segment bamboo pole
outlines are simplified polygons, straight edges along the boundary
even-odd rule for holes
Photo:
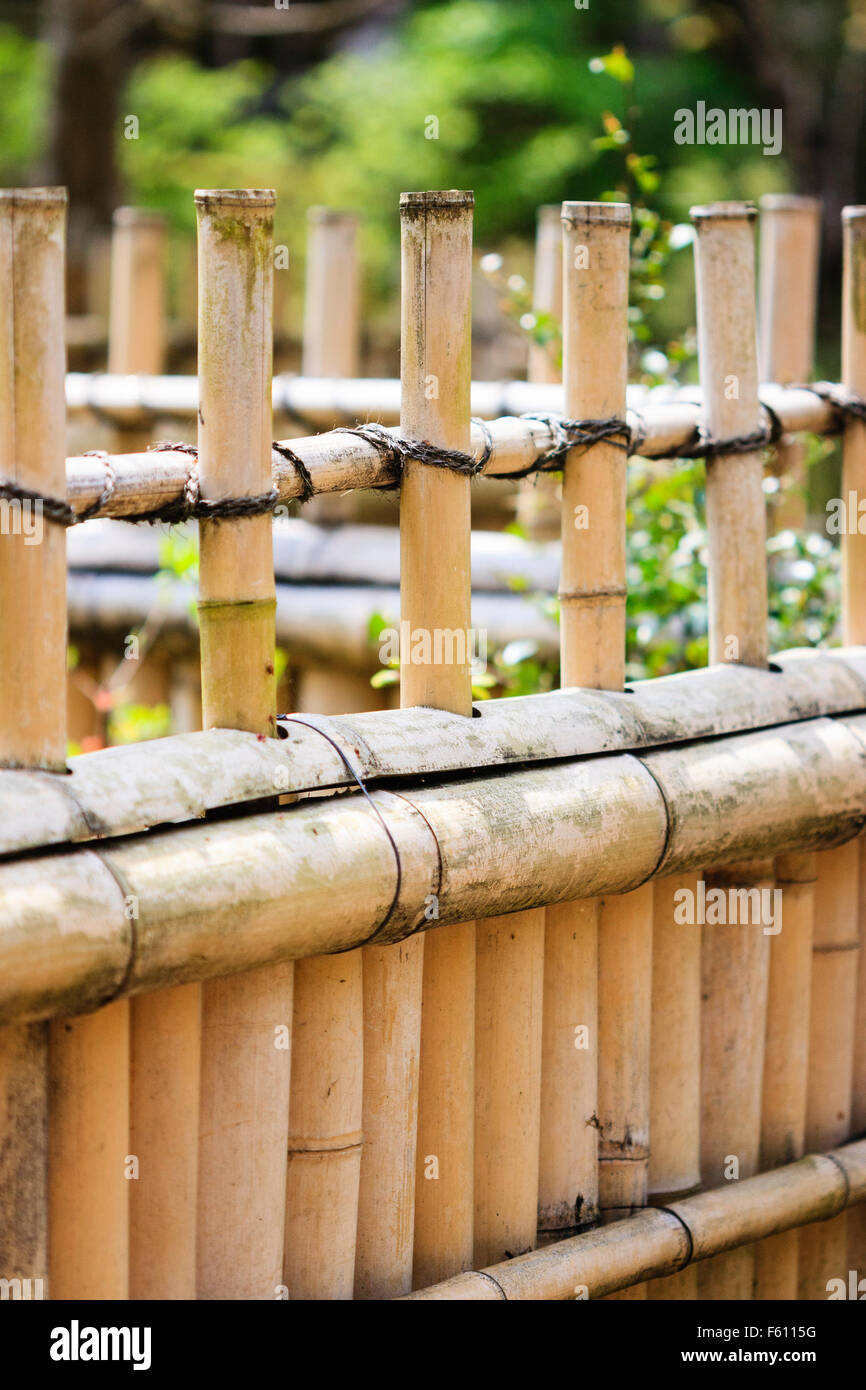
[[[364,955],[365,999],[384,1001],[384,1015],[365,1014],[365,1090],[357,1294],[368,1297],[408,1291],[413,1281],[464,1268],[472,1256],[474,1081],[473,1059],[475,960],[473,923],[460,923],[429,944],[421,935],[399,947],[369,947]],[[406,435],[465,450],[469,443],[469,390],[471,378],[471,262],[473,195],[453,191],[401,194],[402,313],[401,428]],[[460,631],[470,640],[470,499],[468,478],[410,463],[402,478],[400,506],[401,566],[401,621],[431,642],[436,632]],[[425,705],[471,716],[471,678],[467,651],[452,666],[419,662],[403,643],[400,654],[400,706]],[[390,1094],[377,1086],[386,1069],[379,1055],[393,1027],[404,1048],[389,1060],[397,1082]],[[394,997],[392,981],[406,979],[403,993]]]
[[[539,206],[537,218],[533,303],[534,311],[561,322],[563,297],[563,265],[561,204]],[[554,477],[528,479],[518,488],[516,514],[518,522],[530,537],[538,539],[556,536],[560,530],[559,480]],[[533,341],[529,346],[527,372],[528,382],[554,384],[561,382],[561,375],[549,343],[543,346]]]
[[[648,1152],[650,976],[653,890],[647,885],[628,897],[601,901],[598,922],[598,1202],[603,1211],[627,1209],[645,1203]],[[606,444],[568,456],[563,478],[561,616],[562,684],[619,690],[624,682],[625,642],[625,533],[626,453]],[[623,204],[563,204],[564,372],[567,414],[582,418],[623,417],[626,407],[628,286],[630,209]],[[543,1085],[560,1089],[563,1078],[550,1075]],[[553,1129],[543,1139],[543,1150],[557,1143]],[[555,977],[548,973],[547,997],[558,988]]]
[[[177,420],[194,419],[198,403],[197,377],[178,374],[158,376],[121,376],[105,373],[68,373],[66,380],[67,409],[71,418],[91,410],[121,422],[131,414]],[[272,394],[274,413],[300,413],[325,430],[337,419],[347,424],[373,416],[391,427],[400,420],[400,381],[392,378],[318,378],[279,374],[273,377]],[[514,381],[473,381],[471,389],[472,414],[488,421],[521,416],[529,411],[563,414],[564,396],[562,385]],[[694,386],[650,387],[630,383],[627,394],[630,410],[650,410],[649,448],[653,451],[659,423],[669,409],[686,412],[676,418],[694,421],[698,411]],[[779,399],[790,418],[784,421],[787,430],[813,427],[799,422],[801,417],[816,421],[819,432],[833,422],[833,409],[800,387],[792,390],[767,382],[763,388]],[[689,436],[684,429],[681,443]]]
[[[866,394],[866,206],[850,206],[843,210],[844,267],[843,274],[842,385],[861,395]],[[866,586],[866,545],[858,532],[846,530],[842,537],[843,601],[843,628],[846,642],[866,643],[866,602],[862,599]],[[842,490],[846,499],[852,491],[860,501],[866,494],[866,423],[850,419],[846,424],[844,440]]]
[[[207,985],[202,993],[202,1051],[198,1194],[197,1285],[200,1298],[273,1299],[282,1282],[293,967],[283,964]],[[272,191],[196,192],[199,233],[199,471],[203,496],[258,495],[270,487],[271,391],[273,283],[273,195]],[[204,727],[243,728],[263,737],[275,735],[274,590],[270,518],[266,516],[200,524],[200,616]]]
[[[7,291],[0,300],[0,477],[59,496],[65,495],[63,371],[65,190],[0,190],[0,276]],[[65,765],[65,538],[61,530],[22,507],[17,535],[13,508],[5,514],[0,546],[0,766],[30,766],[62,769]],[[48,1213],[49,1179],[48,1124],[48,1024],[37,1023],[0,1029],[0,1267],[7,1278],[39,1279],[49,1286]],[[32,543],[41,525],[42,544]],[[24,531],[23,522],[34,528],[29,538]]]
[[[859,838],[860,856],[858,894],[858,924],[860,945],[857,992],[857,1007],[852,1085],[851,1130],[853,1135],[866,1134],[866,950],[863,945],[866,941],[866,837]],[[866,1215],[861,1207],[850,1212],[848,1220],[848,1267],[862,1271],[866,1270]]]
[[[816,886],[805,1142],[809,1149],[821,1144],[832,1145],[849,1136],[855,1030],[857,980],[859,843],[854,839],[839,848],[819,854]],[[842,1213],[832,1221],[805,1229],[800,1236],[799,1298],[826,1300],[828,1279],[847,1278],[847,1218]]]
[[[762,1099],[761,1168],[772,1169],[801,1158],[805,1151],[806,1100],[809,1057],[809,1014],[811,987],[815,884],[817,865],[815,854],[785,854],[775,861],[776,886],[781,890],[782,929],[771,938]],[[800,1236],[792,1230],[773,1237],[755,1247],[755,1297],[760,1300],[797,1299]]]
[[[853,206],[843,209],[843,250],[842,383],[855,393],[866,394],[866,206]],[[858,923],[860,944],[853,1067],[851,1124],[854,1134],[866,1131],[866,932],[866,841],[861,841],[861,863],[858,902]],[[859,532],[846,531],[842,538],[843,588],[842,601],[842,625],[846,640],[862,642],[866,639],[866,601],[863,594],[866,581],[866,545]],[[866,424],[850,419],[846,425],[843,446],[842,496],[848,498],[852,492],[860,501],[866,494]],[[860,1209],[849,1218],[849,1267],[866,1272],[866,1218]]]
[[[308,226],[305,311],[303,339],[302,374],[311,377],[357,378],[359,367],[360,313],[360,281],[357,251],[358,218],[355,214],[322,207],[308,209]]]
[[[697,894],[697,875],[685,874],[656,879],[654,883],[652,969],[652,1041],[650,1061],[650,1124],[651,1146],[648,1174],[648,1197],[652,1205],[668,1205],[672,1200],[679,1201],[696,1191],[700,1184],[700,1066],[701,990],[700,929],[681,911],[685,893]],[[675,1274],[647,1285],[647,1297],[652,1300],[697,1298],[697,1268],[690,1266]]]
[[[755,1173],[759,1159],[761,1094],[770,939],[755,925],[704,926],[702,937],[703,1010],[702,1019],[702,1178],[710,1186]],[[747,204],[731,203],[693,209],[699,352],[705,425],[714,438],[752,434],[760,425],[755,322],[754,208]],[[761,452],[707,458],[706,481],[709,564],[709,660],[766,666],[768,656],[765,515]],[[698,1277],[701,1298],[752,1297],[755,1253],[747,1248],[703,1267]],[[772,865],[734,862],[706,880],[714,887],[768,888]],[[733,1048],[741,1064],[730,1061]]]
[[[572,1229],[594,1218],[597,1198],[595,1175],[596,1132],[588,1122],[595,1109],[598,1046],[596,980],[598,904],[562,904],[550,913],[524,912],[518,917],[483,918],[478,924],[476,1191],[475,1262],[491,1262],[510,1252],[534,1248],[538,1231]],[[537,262],[541,293],[565,295],[565,319],[575,333],[572,320],[577,311],[577,293],[571,284],[566,204],[562,210],[563,233],[545,212],[540,223]],[[566,410],[576,409],[576,350],[565,368]],[[562,269],[558,276],[552,261],[559,241],[562,247]],[[574,530],[563,531],[569,551],[573,546]],[[568,564],[563,546],[563,576]]]
[[[166,224],[162,215],[131,207],[121,207],[114,212],[111,245],[111,269],[108,334],[108,372],[114,374],[159,376],[165,369],[166,330],[165,321],[165,282]],[[138,423],[117,429],[117,452],[137,452],[145,449],[151,437],[150,429]]]
[[[3,1078],[1,1159],[3,1273],[43,1279],[54,1297],[125,1297],[126,1288],[126,1190],[123,1182],[125,1054],[116,1057],[118,1092],[110,1098],[105,1119],[97,1107],[87,1114],[88,1099],[96,1094],[112,1057],[101,1046],[104,1027],[129,1015],[126,1003],[74,1023],[3,1031],[0,1037],[0,1074]],[[66,191],[59,188],[0,192],[0,254],[7,287],[0,384],[3,399],[0,476],[53,496],[64,496],[64,254]],[[6,511],[0,548],[0,592],[6,595],[0,627],[0,664],[5,675],[0,692],[0,761],[6,765],[65,768],[65,538],[60,528],[45,520],[38,505],[21,504]],[[90,1123],[82,1134],[76,1129],[83,1112]],[[120,1116],[120,1136],[112,1123]]]
[[[695,1195],[664,1210],[651,1209],[482,1270],[465,1273],[408,1297],[414,1300],[570,1300],[576,1298],[601,1298],[649,1277],[663,1278],[696,1262],[814,1220],[823,1220],[866,1199],[866,1141],[861,1140],[823,1155],[812,1155],[786,1167],[754,1177],[735,1187],[729,1186]]]
[[[351,1299],[353,1295],[362,1140],[363,1068],[363,952],[354,951],[296,962],[295,968],[293,1042],[283,1278],[292,1299]],[[374,708],[377,694],[362,677],[337,669],[306,667],[300,673],[298,707],[322,715]]]
[[[353,1295],[362,1143],[363,1031],[362,952],[300,962],[296,966],[283,1279],[293,1299],[350,1299]],[[302,369],[308,376],[337,378],[357,376],[360,332],[356,216],[321,208],[309,211]],[[301,710],[330,714],[377,708],[381,703],[364,677],[323,664],[301,667],[296,700]],[[348,515],[346,501],[333,495],[320,497],[306,510],[305,517],[344,522]]]
[[[812,371],[818,279],[821,203],[819,199],[786,194],[765,194],[760,201],[759,349],[762,380],[784,384],[809,381]],[[806,528],[808,508],[805,442],[783,438],[776,447],[773,468],[778,477],[788,484],[786,491],[770,506],[769,519],[773,530]]]
[[[111,238],[111,259],[108,328],[108,372],[120,376],[141,375],[158,376],[165,371],[166,341],[165,306],[165,277],[166,231],[165,220],[161,215],[130,207],[122,207],[115,210]],[[145,451],[153,436],[154,419],[134,414],[118,422],[113,432],[113,448],[120,454]]]
[[[761,1164],[772,1168],[800,1157],[804,1151],[805,1116],[816,864],[814,855],[786,855],[775,865],[784,913],[784,929],[771,939],[762,1110]],[[812,371],[817,291],[821,207],[820,200],[769,194],[761,200],[759,345],[762,374],[785,383],[808,380]],[[762,1300],[797,1298],[800,1236],[797,1231],[788,1231],[758,1246],[755,1251],[755,1297]],[[791,486],[768,512],[768,523],[777,531],[788,525],[802,530],[807,524],[806,446],[804,441],[783,438],[774,449],[773,470]]]
[[[695,250],[699,354],[705,424],[713,438],[747,436],[760,427],[754,308],[754,207],[744,203],[720,203],[691,210],[696,231]],[[708,458],[706,472],[706,497],[709,552],[709,586],[710,662],[732,661],[765,667],[768,658],[765,512],[762,483],[762,452]]]
[[[563,293],[562,209],[560,204],[546,204],[538,208],[535,253],[535,269],[533,291],[533,306],[535,311],[561,321]],[[542,346],[533,342],[529,345],[527,379],[534,383],[558,383],[562,378],[549,345]]]

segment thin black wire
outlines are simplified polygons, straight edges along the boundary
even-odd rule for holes
[[[378,936],[389,921],[399,900],[402,884],[402,868],[399,850],[395,839],[382,813],[370,795],[362,778],[352,765],[347,756],[337,742],[329,735],[315,725],[291,715],[281,715],[276,717],[278,724],[296,723],[314,731],[324,738],[334,749],[378,818],[394,852],[397,874],[396,888],[387,913],[373,935]]]

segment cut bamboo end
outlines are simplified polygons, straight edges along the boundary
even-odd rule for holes
[[[631,227],[631,205],[626,203],[577,201],[566,201],[562,203],[561,218],[563,223],[575,226],[582,225],[617,225],[625,227]]]
[[[722,201],[709,204],[693,206],[690,210],[690,218],[697,223],[709,223],[731,221],[745,221],[749,223],[755,222],[758,214],[756,206],[752,203],[747,201]]]

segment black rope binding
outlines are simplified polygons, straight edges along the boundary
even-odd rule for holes
[[[835,413],[834,433],[842,432],[848,420],[856,420],[866,424],[866,400],[838,384],[826,382],[791,384],[790,389],[807,390],[832,407]]]
[[[0,481],[0,498],[32,504],[41,508],[41,514],[48,520],[65,527],[73,526],[78,519],[74,511],[65,501],[21,486],[9,480]]]
[[[553,437],[553,445],[523,469],[485,475],[491,478],[517,480],[539,473],[560,471],[570,450],[584,451],[603,441],[630,454],[638,453],[647,436],[646,422],[639,412],[630,411],[627,421],[614,416],[603,419],[573,420],[549,414],[525,413],[520,420],[542,423]],[[488,422],[472,418],[485,440],[480,456],[400,436],[376,422],[355,426],[339,426],[332,432],[353,435],[373,447],[391,473],[385,487],[398,485],[408,460],[474,478],[485,470],[496,448]],[[218,521],[272,513],[280,499],[276,486],[257,496],[210,501],[201,497],[197,447],[181,442],[162,442],[149,446],[148,452],[172,451],[186,454],[192,459],[180,497],[152,509],[118,518],[130,522],[179,523],[193,518]],[[776,409],[760,401],[769,423],[748,434],[714,440],[702,424],[696,425],[690,438],[668,457],[687,459],[712,459],[721,455],[750,453],[777,444],[786,432]],[[102,512],[115,492],[117,480],[109,454],[97,449],[86,455],[103,459],[106,473],[104,488],[99,498],[79,515],[64,501],[0,480],[0,498],[40,504],[47,519],[68,527]],[[834,409],[839,430],[849,418],[866,423],[866,400],[835,384],[822,382],[791,387],[810,391]],[[293,467],[299,486],[298,500],[303,506],[317,492],[307,465],[286,443],[273,441],[272,449]]]

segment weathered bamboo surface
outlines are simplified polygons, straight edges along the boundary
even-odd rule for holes
[[[304,463],[316,494],[395,485],[394,467],[375,446],[357,436],[339,430],[281,441]],[[190,471],[190,457],[186,452],[170,449],[109,457],[116,480],[110,497],[92,515],[120,517],[134,515],[176,502],[182,496]],[[549,451],[556,442],[548,422],[506,416],[494,420],[487,427],[493,445],[481,475],[519,473]],[[630,412],[629,421],[645,433],[636,451],[644,457],[667,457],[691,441],[703,414],[696,394],[690,399],[640,405],[640,419]],[[789,434],[804,431],[822,434],[834,427],[835,411],[809,390],[768,386],[761,391]],[[68,501],[77,514],[95,505],[105,492],[105,460],[84,455],[67,459]],[[302,497],[305,488],[292,462],[274,449],[272,458],[273,480],[280,501],[288,501]],[[471,430],[471,448],[475,458],[482,458],[489,438],[477,423]]]
[[[257,735],[223,728],[173,736],[154,742],[116,747],[69,758],[70,777],[18,769],[0,770],[0,855],[139,832],[154,826],[194,821],[217,809],[281,795],[357,785],[339,754],[322,734],[334,740],[366,783],[625,752],[708,739],[866,710],[866,648],[847,648],[825,652],[797,649],[774,657],[779,672],[724,665],[633,684],[630,693],[568,689],[552,693],[481,702],[472,721],[435,709],[385,710],[346,716],[303,715],[282,725],[288,738],[260,740]],[[681,790],[690,800],[701,794],[697,770],[703,759],[712,778],[712,756],[696,746],[693,769]],[[717,807],[721,833],[726,811]]]
[[[374,796],[395,843],[360,794],[303,800],[282,810],[158,831],[51,854],[50,862],[36,854],[0,865],[0,1021],[84,1012],[122,994],[248,970],[273,962],[399,940],[431,925],[424,914],[429,893],[438,895],[440,925],[637,888],[656,874],[841,844],[861,830],[866,812],[866,714],[837,719],[819,718],[664,750],[543,763],[504,774],[402,783],[399,796],[378,788]],[[134,944],[130,939],[129,901],[138,913]]]
[[[544,1300],[597,1299],[650,1278],[671,1275],[692,1263],[811,1222],[826,1221],[866,1200],[866,1140],[859,1140],[825,1154],[809,1155],[794,1164],[676,1202],[661,1210],[653,1209],[478,1271],[470,1271],[406,1297],[417,1300]]]

